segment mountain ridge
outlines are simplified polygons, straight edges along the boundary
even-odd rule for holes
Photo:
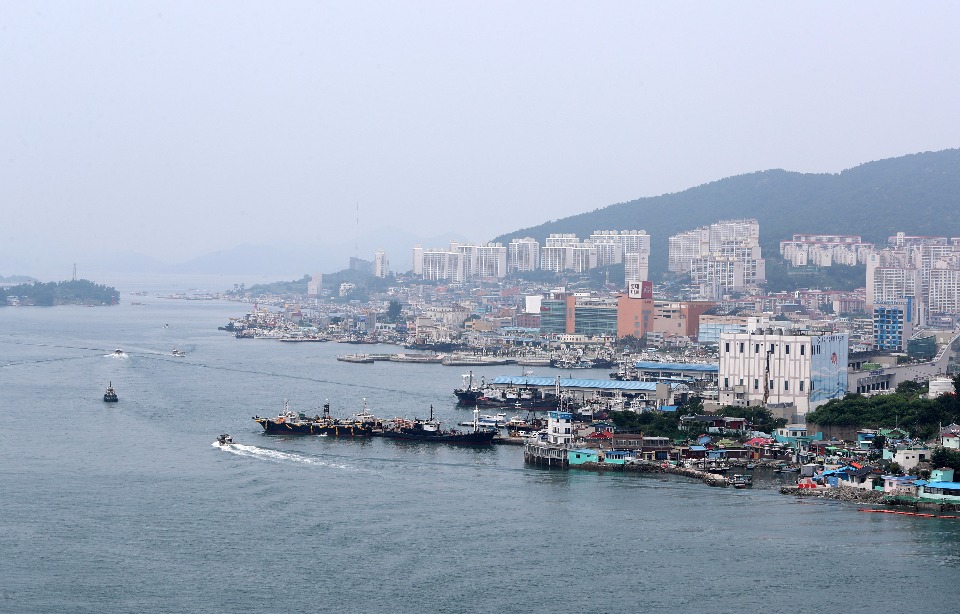
[[[897,231],[920,235],[960,236],[960,217],[954,213],[960,209],[960,148],[933,152],[923,152],[868,162],[834,173],[803,173],[781,169],[769,169],[728,177],[676,192],[636,199],[500,235],[493,241],[507,243],[513,238],[530,236],[542,242],[550,233],[575,233],[583,240],[596,230],[645,229],[651,236],[650,273],[666,272],[668,236],[724,219],[755,218],[760,222],[761,244],[765,258],[779,257],[779,242],[797,233],[860,234],[865,241],[882,243]]]

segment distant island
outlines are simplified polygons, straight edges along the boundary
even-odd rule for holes
[[[23,283],[14,286],[0,287],[0,306],[48,306],[73,304],[78,305],[113,305],[119,303],[119,292],[114,288],[92,282],[88,280],[71,280],[73,281]]]
[[[35,283],[40,281],[32,277],[21,275],[14,275],[6,276],[0,275],[0,286],[7,286],[21,284]]]

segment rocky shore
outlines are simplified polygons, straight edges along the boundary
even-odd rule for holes
[[[879,491],[866,490],[855,488],[846,487],[828,488],[800,488],[793,486],[784,486],[779,489],[781,494],[825,499],[864,504],[884,504],[884,493]]]

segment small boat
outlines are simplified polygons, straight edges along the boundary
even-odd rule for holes
[[[123,357],[121,356],[126,356],[125,352],[122,349],[118,348],[114,350],[113,355],[116,356]]]
[[[181,350],[177,349],[179,348],[174,348],[172,351],[172,356],[177,357],[185,357],[186,353]]]
[[[734,474],[729,480],[730,484],[736,488],[744,488],[751,487],[753,484],[752,476],[740,474]]]
[[[235,443],[231,435],[227,434],[220,434],[217,439],[217,444],[221,446],[229,445]]]
[[[115,390],[112,386],[112,382],[110,382],[103,396],[103,402],[118,402],[118,397]]]
[[[756,464],[751,462],[752,463],[747,463],[745,467],[748,470],[752,470],[756,468]]]

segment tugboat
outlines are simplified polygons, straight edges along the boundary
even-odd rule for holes
[[[110,402],[114,403],[118,402],[118,397],[115,390],[112,386],[112,382],[110,382],[103,396],[103,402]]]
[[[220,446],[230,445],[235,443],[231,435],[227,434],[220,434],[217,439],[217,444]]]
[[[330,416],[330,403],[325,403],[323,407],[323,417],[315,415],[311,418],[302,413],[296,413],[290,410],[285,400],[284,407],[284,412],[274,418],[262,418],[257,415],[252,418],[261,425],[266,433],[275,434],[298,434],[356,438],[371,437],[373,433],[375,422],[365,419],[343,420],[335,419]]]
[[[430,409],[430,418],[426,420],[413,420],[395,419],[392,428],[387,428],[376,434],[383,437],[395,439],[421,442],[438,443],[447,443],[461,445],[491,445],[497,433],[497,428],[481,428],[478,423],[479,419],[479,409],[474,410],[475,419],[473,431],[464,432],[453,430],[443,430],[439,428],[440,422],[433,419],[433,408],[431,404]]]

